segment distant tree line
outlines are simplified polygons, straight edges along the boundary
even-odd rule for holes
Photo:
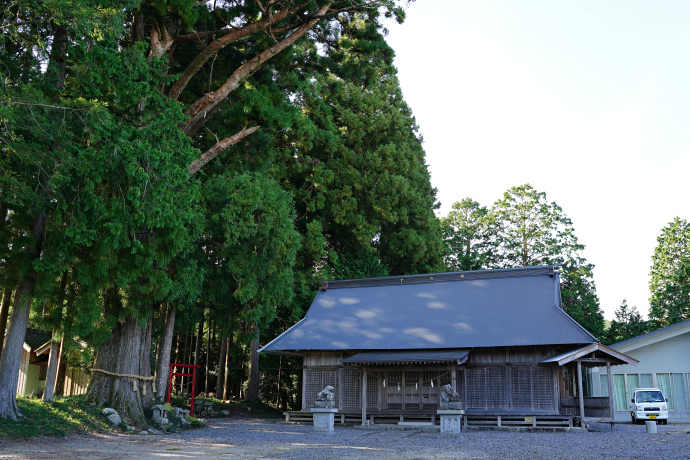
[[[602,337],[604,330],[604,320],[593,277],[593,265],[587,262],[583,255],[584,245],[577,240],[572,222],[557,204],[548,200],[545,193],[538,191],[528,184],[511,188],[490,209],[469,198],[454,203],[448,215],[441,219],[447,251],[445,258],[446,265],[453,270],[468,270],[517,267],[535,265],[559,265],[563,307],[565,311],[596,337]]]

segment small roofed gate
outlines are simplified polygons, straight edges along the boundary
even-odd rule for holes
[[[638,361],[599,343],[593,343],[542,360],[540,364],[549,365],[558,365],[561,378],[559,388],[561,413],[576,416],[582,425],[589,423],[610,423],[612,428],[615,423],[614,416],[614,406],[612,382],[608,381],[609,397],[591,397],[588,393],[583,368],[606,366],[608,375],[611,375],[611,366],[616,365],[626,364],[637,365]]]

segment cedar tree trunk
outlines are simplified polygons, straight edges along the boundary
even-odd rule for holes
[[[167,389],[170,367],[169,368],[171,354],[172,344],[174,333],[174,327],[176,311],[173,307],[169,307],[166,314],[163,338],[160,348],[160,353],[158,359],[158,366],[156,374],[156,380],[157,398],[161,401],[165,401]]]
[[[136,317],[129,315],[113,331],[113,336],[101,346],[96,355],[92,376],[87,393],[87,399],[99,405],[107,404],[115,409],[122,418],[133,424],[141,425],[146,424],[143,411],[144,404],[148,398],[142,395],[143,381],[128,377],[113,376],[95,371],[99,369],[113,373],[133,375],[142,375],[142,353],[149,353],[151,348],[144,350],[147,332],[147,326],[141,327]],[[133,388],[135,380],[138,391]],[[149,373],[142,376],[150,376],[150,368]],[[151,382],[146,382],[149,387]]]
[[[227,336],[221,337],[221,343],[220,354],[218,364],[218,370],[216,386],[215,393],[215,397],[222,400],[224,388],[224,378],[225,364],[227,349]]]
[[[49,360],[46,378],[46,386],[44,390],[43,397],[43,401],[52,401],[55,385],[55,380],[60,351],[60,342],[56,341],[57,338],[54,334],[49,354]]]
[[[251,340],[249,367],[249,379],[247,391],[247,401],[253,402],[257,402],[259,398],[259,352],[258,354],[259,346],[259,330],[257,325],[254,325],[253,329],[256,336]]]
[[[16,404],[16,395],[21,357],[29,318],[30,308],[33,298],[33,288],[36,281],[34,272],[30,272],[20,281],[16,290],[10,320],[5,339],[4,349],[0,361],[0,418],[8,418],[15,420],[22,416]],[[34,242],[27,250],[31,262],[40,256],[44,239],[47,217],[43,211],[32,224],[31,233]]]
[[[12,289],[6,288],[4,292],[2,303],[0,307],[0,356],[2,355],[2,351],[9,313],[11,301],[12,293]]]

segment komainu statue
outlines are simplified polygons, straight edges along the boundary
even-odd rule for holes
[[[315,400],[315,406],[319,408],[334,408],[334,395],[333,393],[334,387],[329,385],[317,394],[316,402]]]
[[[442,386],[440,397],[440,401],[439,405],[441,410],[462,409],[462,405],[460,397],[458,393],[454,390],[450,384]]]

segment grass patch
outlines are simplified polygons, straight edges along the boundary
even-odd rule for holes
[[[54,399],[56,400],[49,403],[38,399],[16,398],[19,408],[24,417],[16,421],[0,418],[0,436],[14,439],[38,436],[64,436],[77,433],[113,431],[100,412],[100,408],[86,404],[84,395]]]

